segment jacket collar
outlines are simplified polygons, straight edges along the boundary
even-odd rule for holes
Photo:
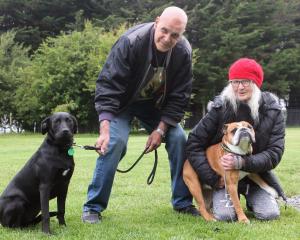
[[[282,110],[282,106],[279,103],[279,99],[276,95],[269,92],[262,92],[261,105],[263,105],[265,109],[276,110]]]

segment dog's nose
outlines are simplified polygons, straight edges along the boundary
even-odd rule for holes
[[[62,131],[64,135],[69,134],[70,134],[70,131],[67,129],[63,129],[63,131]]]
[[[243,127],[243,129],[242,127],[240,131],[247,132],[247,128]]]

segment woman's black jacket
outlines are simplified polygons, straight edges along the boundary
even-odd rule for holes
[[[200,121],[189,134],[186,149],[187,158],[199,177],[200,181],[213,187],[217,185],[219,177],[212,169],[208,163],[205,152],[208,147],[214,144],[221,142],[223,125],[227,123],[244,120],[249,122],[254,126],[256,142],[253,145],[253,154],[249,156],[244,156],[245,164],[241,170],[248,172],[254,172],[259,174],[265,181],[271,185],[278,191],[279,195],[284,195],[275,176],[270,170],[274,169],[279,163],[282,157],[284,150],[285,124],[281,106],[279,105],[277,97],[270,93],[266,92],[262,92],[262,96],[259,109],[259,121],[256,125],[250,116],[250,112],[248,106],[240,106],[238,110],[239,114],[235,115],[234,112],[228,104],[222,101],[220,97],[216,97],[209,111]]]

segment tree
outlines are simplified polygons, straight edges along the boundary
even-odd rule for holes
[[[45,117],[53,112],[62,110],[70,112],[76,116],[82,128],[92,128],[93,124],[97,124],[97,118],[95,114],[93,99],[94,100],[95,83],[98,75],[111,47],[124,28],[117,31],[105,32],[99,28],[93,27],[91,23],[87,22],[82,32],[75,31],[70,34],[63,33],[56,38],[48,38],[40,47],[34,55],[30,66],[26,67],[23,71],[21,80],[24,87],[17,90],[17,103],[19,118],[22,118],[26,123],[26,127],[32,126],[34,122],[38,122]]]
[[[152,10],[165,4],[171,4],[166,0],[157,2],[148,0],[101,0],[97,1],[93,0],[88,0],[84,1],[78,0],[54,0],[50,1],[46,0],[0,0],[0,33],[13,29],[17,30],[16,39],[17,41],[31,47],[34,51],[47,37],[59,35],[61,30],[65,32],[76,30],[82,31],[85,20],[90,20],[96,25],[103,28],[108,31],[124,23],[133,24],[145,19],[149,19],[153,20],[152,15]]]
[[[31,0],[12,0],[8,1],[2,0],[0,2],[0,31],[4,32],[11,29],[17,30],[16,40],[19,42],[36,49],[43,39],[44,39],[48,36],[55,36],[62,30],[66,30],[65,26],[67,22],[74,21],[74,14],[76,10],[73,3],[73,0],[62,0],[47,1],[43,0],[39,1]]]
[[[296,62],[299,39],[297,35],[299,27],[296,19],[299,19],[299,12],[296,7],[296,1],[274,1],[270,0],[254,1],[228,1],[209,0],[198,3],[189,14],[190,18],[190,22],[188,30],[188,36],[197,51],[194,51],[194,85],[193,89],[195,96],[193,100],[196,106],[195,109],[201,109],[201,105],[206,104],[207,100],[218,94],[227,82],[227,72],[230,64],[240,57],[249,57],[257,59],[263,66],[265,70],[265,82],[262,89],[276,92],[281,97],[285,97],[289,92],[290,88],[294,83],[291,82],[291,78],[298,83],[300,82],[299,76],[293,73],[298,72]],[[277,72],[279,64],[283,63],[280,58],[289,59],[280,69],[281,73]],[[286,14],[288,11],[292,15]],[[293,74],[289,72],[292,69]],[[283,15],[284,19],[279,16]]]
[[[16,114],[15,99],[16,89],[20,87],[20,82],[18,81],[18,77],[23,68],[29,64],[29,59],[28,54],[29,48],[24,48],[22,44],[17,43],[14,41],[16,32],[12,31],[9,31],[0,35],[0,103],[1,101],[0,110],[0,115],[1,117],[5,115],[9,116],[11,113],[14,118]]]

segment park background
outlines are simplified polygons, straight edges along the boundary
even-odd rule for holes
[[[135,24],[152,21],[168,6],[175,5],[185,9],[190,19],[185,33],[193,48],[193,93],[185,117],[184,126],[191,129],[206,112],[207,103],[224,88],[227,82],[227,74],[230,64],[240,57],[255,58],[264,67],[265,77],[262,89],[277,94],[286,113],[287,126],[300,126],[300,0],[269,0],[251,1],[229,0],[180,0],[176,1],[124,0],[81,1],[77,0],[0,0],[0,133],[23,130],[34,132],[39,131],[41,119],[56,111],[68,111],[77,117],[79,124],[79,132],[98,132],[98,122],[93,102],[96,80],[113,43],[127,28]],[[135,121],[134,130],[139,129],[139,123]]]
[[[281,163],[275,170],[288,197],[299,197],[300,138],[300,0],[259,0],[255,1],[229,0],[179,0],[175,1],[129,0],[0,0],[0,182],[0,193],[8,183],[36,150],[45,137],[39,133],[41,120],[55,111],[67,111],[76,116],[79,122],[79,134],[74,137],[77,144],[92,145],[97,137],[98,129],[98,120],[93,105],[95,82],[112,45],[121,34],[132,25],[144,22],[153,21],[166,6],[175,5],[186,10],[189,20],[185,35],[189,40],[193,49],[193,94],[183,122],[188,132],[206,112],[206,104],[227,84],[227,72],[231,63],[241,57],[249,57],[257,59],[263,66],[265,73],[265,80],[261,90],[270,91],[278,95],[286,115],[286,149]],[[166,152],[163,143],[159,150],[159,161],[154,183],[148,187],[145,181],[153,166],[153,154],[147,154],[137,166],[129,174],[117,174],[108,208],[103,214],[103,222],[96,226],[82,224],[80,217],[88,185],[91,179],[97,153],[75,148],[75,171],[70,184],[67,200],[66,216],[67,228],[60,228],[55,219],[51,219],[52,239],[168,239],[172,240],[193,239],[300,239],[300,214],[297,210],[282,203],[280,219],[270,222],[262,222],[257,220],[249,213],[251,224],[247,226],[235,223],[208,223],[203,220],[177,214],[172,209],[170,202],[170,175]],[[121,170],[128,168],[140,154],[144,147],[147,138],[145,134],[137,132],[140,123],[135,121],[127,152],[120,165]],[[0,227],[0,239],[50,239],[40,232],[40,225],[22,230],[14,230]],[[51,200],[51,209],[56,210],[56,202]],[[22,134],[11,133],[20,131]]]

